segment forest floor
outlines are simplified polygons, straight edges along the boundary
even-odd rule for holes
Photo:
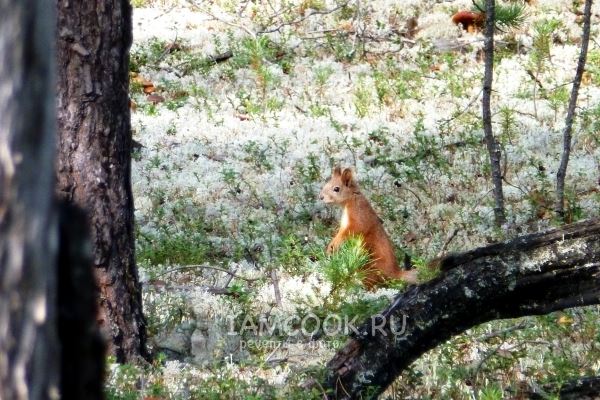
[[[132,129],[136,143],[132,173],[136,212],[137,252],[152,350],[158,355],[152,366],[110,365],[106,392],[110,399],[218,399],[321,398],[319,393],[299,390],[299,383],[310,376],[319,376],[325,363],[344,342],[344,332],[315,337],[315,323],[331,316],[362,319],[384,307],[403,286],[366,293],[354,276],[339,271],[341,260],[322,253],[335,231],[340,210],[321,204],[317,195],[335,165],[352,167],[397,248],[399,260],[407,253],[426,281],[430,276],[423,266],[436,255],[465,250],[559,225],[552,211],[556,172],[561,154],[565,114],[581,40],[581,3],[563,0],[528,2],[521,25],[497,32],[492,107],[494,132],[501,145],[507,224],[494,226],[490,171],[481,120],[483,34],[465,32],[450,21],[455,11],[472,8],[472,1],[386,1],[331,0],[253,1],[133,0],[134,43],[131,52]],[[476,327],[424,355],[385,393],[384,398],[483,399],[517,398],[525,391],[535,391],[551,398],[562,383],[577,376],[600,375],[600,307],[586,307],[543,316],[493,322]],[[593,9],[592,38],[579,100],[566,190],[568,222],[600,216],[600,5]]]

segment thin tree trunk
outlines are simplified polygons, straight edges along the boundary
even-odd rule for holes
[[[145,320],[142,313],[141,288],[138,279],[134,253],[133,203],[130,176],[131,159],[130,154],[132,145],[128,99],[128,53],[131,43],[131,8],[127,0],[101,0],[79,1],[57,0],[58,12],[57,45],[58,71],[58,119],[59,125],[58,168],[58,192],[60,197],[83,208],[89,214],[95,271],[100,290],[100,321],[104,334],[110,339],[109,350],[121,363],[146,355],[146,339]]]
[[[385,390],[403,370],[424,353],[452,337],[478,324],[492,320],[542,314],[566,308],[600,303],[600,219],[566,226],[562,229],[521,237],[509,242],[492,245],[446,258],[440,265],[446,274],[419,286],[414,286],[396,297],[393,303],[376,318],[366,321],[327,365],[328,372],[321,386],[331,390],[330,399],[374,398]],[[398,329],[405,317],[406,321],[403,332]]]
[[[54,9],[45,0],[0,0],[0,400],[46,399],[58,394],[59,363],[57,347],[55,296],[55,262],[57,235],[56,214],[53,208],[53,178],[55,122],[54,113],[52,45]]]
[[[482,104],[482,115],[485,140],[490,160],[492,178],[494,201],[494,213],[496,225],[501,226],[506,220],[504,206],[503,190],[502,185],[502,174],[500,165],[501,157],[501,152],[499,144],[493,135],[491,110],[490,105],[492,88],[493,74],[494,41],[495,19],[495,0],[486,0],[486,11],[484,49],[485,59]]]
[[[563,135],[563,150],[556,180],[556,197],[555,210],[557,214],[561,219],[565,220],[564,203],[564,193],[566,173],[570,156],[571,146],[572,128],[579,91],[584,70],[587,56],[590,34],[591,14],[592,0],[586,0],[584,8],[584,18],[581,48],[569,102]]]

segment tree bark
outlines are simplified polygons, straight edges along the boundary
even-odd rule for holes
[[[328,373],[322,386],[331,391],[330,399],[375,398],[412,362],[424,353],[450,338],[476,325],[490,320],[542,314],[566,308],[600,303],[600,219],[566,226],[562,229],[521,237],[509,242],[497,244],[445,258],[440,265],[445,274],[420,286],[412,286],[405,292],[397,296],[393,303],[376,318],[366,321],[327,365]],[[406,316],[405,332],[396,335],[398,323]],[[380,330],[373,329],[383,323],[386,325]]]
[[[484,54],[484,73],[482,103],[482,118],[485,140],[490,160],[494,200],[494,209],[495,223],[499,226],[506,222],[503,193],[502,180],[502,175],[500,163],[501,157],[501,152],[499,144],[493,134],[491,108],[491,97],[493,78],[494,38],[495,22],[495,0],[486,0],[485,21]]]
[[[52,58],[53,8],[45,0],[0,0],[0,399],[46,399],[58,396],[58,361],[55,298],[55,260],[57,236],[56,215],[53,209],[53,175],[55,126],[52,77],[54,72]]]
[[[104,334],[109,338],[109,351],[121,362],[147,356],[145,322],[142,312],[141,290],[135,265],[134,248],[133,205],[130,176],[131,159],[130,154],[132,145],[128,99],[128,53],[131,42],[131,8],[127,0],[91,1],[74,2],[66,0],[57,0],[58,12],[57,42],[58,76],[58,115],[59,137],[57,174],[59,197],[80,206],[89,214],[95,271],[100,290],[100,323]]]
[[[565,220],[564,203],[564,190],[566,174],[571,150],[571,144],[572,128],[580,85],[585,67],[590,36],[590,32],[592,0],[586,0],[584,8],[584,18],[581,48],[569,102],[567,112],[563,134],[563,150],[559,167],[557,172],[556,189],[556,196],[555,211],[561,219]]]

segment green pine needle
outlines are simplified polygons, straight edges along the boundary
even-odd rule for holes
[[[526,18],[525,5],[521,3],[511,3],[507,4],[496,3],[495,10],[495,20],[497,29],[504,28],[504,29],[517,28],[523,24]],[[473,0],[473,10],[479,12],[485,13],[486,5],[486,0]]]
[[[361,237],[357,236],[347,240],[332,254],[324,258],[320,265],[327,280],[331,282],[334,289],[348,289],[355,285],[359,285],[364,275],[363,267],[369,262],[370,256],[363,246],[363,241]]]

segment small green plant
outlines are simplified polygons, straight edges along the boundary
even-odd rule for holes
[[[133,161],[140,162],[142,159],[142,154],[141,149],[133,149],[131,155]]]
[[[309,271],[307,264],[308,257],[310,251],[304,240],[293,233],[292,233],[285,236],[282,240],[279,256],[278,258],[285,271],[293,275],[300,275]]]
[[[251,115],[262,115],[264,118],[264,114],[268,112],[275,112],[281,110],[285,104],[284,100],[269,94],[269,91],[274,88],[279,80],[272,73],[267,67],[260,67],[256,72],[256,80],[257,84],[255,92],[254,90],[247,91],[241,88],[237,93],[237,97],[239,98],[243,113]]]
[[[249,304],[251,300],[251,294],[247,287],[243,284],[238,282],[234,282],[229,288],[230,293],[231,293],[233,298],[235,298],[238,303],[243,304]]]
[[[108,400],[137,400],[139,397],[139,388],[138,390],[139,381],[142,371],[136,366],[132,364],[122,364],[117,366],[109,375],[109,381],[106,390],[106,396]]]
[[[256,377],[252,378],[250,382],[240,378],[229,372],[224,371],[219,374],[202,380],[190,394],[191,398],[209,400],[232,399],[257,400],[271,398],[276,398],[276,389],[264,380]]]
[[[424,282],[428,281],[436,277],[440,274],[440,270],[437,268],[431,268],[434,266],[430,266],[430,262],[428,262],[422,258],[411,258],[411,262],[413,266],[417,269],[419,281]]]
[[[497,29],[504,29],[517,28],[524,24],[526,18],[525,5],[518,2],[510,2],[506,4],[500,2],[496,2],[495,9],[495,25]],[[473,2],[473,7],[474,11],[485,13],[486,6],[485,4],[485,0],[477,0]]]
[[[212,104],[214,101],[214,99],[206,88],[196,84],[193,84],[190,88],[190,99],[194,107],[198,110],[206,111],[207,115],[211,120],[214,116],[214,108]]]
[[[325,1],[321,0],[302,0],[298,8],[299,8],[300,13],[303,14],[309,9],[315,10],[318,11],[322,11],[326,9],[326,5]]]
[[[242,150],[244,151],[245,155],[242,160],[250,164],[259,172],[269,172],[273,170],[274,166],[270,161],[269,153],[271,150],[269,144],[262,144],[254,140],[250,140],[242,146]]]
[[[147,328],[150,335],[159,335],[163,332],[171,330],[185,321],[190,321],[193,317],[193,312],[188,304],[186,304],[186,299],[180,295],[168,292],[169,291],[162,292],[151,289],[144,291],[143,296],[145,310],[144,311],[147,318]],[[150,276],[157,276],[151,273]],[[162,279],[168,279],[163,276]]]
[[[268,81],[270,77],[268,67],[271,64],[279,64],[284,70],[288,70],[291,66],[291,60],[286,57],[287,52],[281,44],[275,42],[266,36],[260,36],[256,37],[246,37],[240,41],[234,40],[232,42],[234,46],[231,64],[232,68],[249,68],[257,73],[260,79],[264,79]],[[286,60],[285,64],[282,60]]]
[[[140,8],[145,7],[148,5],[149,1],[147,0],[132,0],[131,3],[132,7],[135,8]]]
[[[169,136],[175,136],[177,133],[177,129],[173,120],[169,124],[165,133]]]
[[[161,234],[154,236],[140,234],[138,237],[138,258],[147,262],[151,265],[179,264],[181,265],[201,263],[207,259],[211,253],[211,247],[204,235],[196,233],[192,234],[186,233],[177,233],[179,234],[167,235]]]
[[[591,79],[592,83],[596,85],[600,85],[600,49],[595,49],[588,52],[586,70],[588,70],[591,75]]]
[[[500,121],[500,131],[498,136],[499,140],[503,145],[512,144],[513,142],[513,137],[515,137],[517,133],[516,124],[517,119],[515,110],[509,107],[505,106],[501,106],[498,112]]]
[[[481,390],[479,394],[479,399],[482,400],[501,400],[504,398],[502,389],[499,386],[495,385],[489,385],[482,389]]]
[[[361,119],[367,116],[371,108],[373,102],[372,93],[369,86],[366,83],[364,77],[360,77],[357,85],[354,91],[354,104],[357,116],[358,115]]]
[[[241,187],[241,182],[239,178],[239,174],[232,168],[226,167],[221,170],[220,174],[223,180],[229,187],[229,193],[235,196],[242,192]]]
[[[330,300],[331,305],[337,303],[342,293],[356,289],[362,285],[362,279],[366,276],[363,268],[369,261],[370,256],[364,248],[362,239],[359,235],[348,239],[333,253],[324,257],[321,261],[321,270],[326,278],[332,285]]]
[[[140,69],[144,67],[149,67],[156,68],[158,63],[166,56],[166,49],[169,44],[165,41],[157,38],[153,38],[137,46],[135,50],[130,53],[130,61],[129,70],[132,72],[140,72]]]
[[[386,296],[381,296],[374,299],[353,298],[348,301],[344,301],[339,305],[338,312],[342,315],[350,316],[360,322],[382,311],[385,307],[389,305],[390,301]]]
[[[569,100],[570,94],[568,89],[564,86],[560,86],[554,90],[549,93],[547,97],[549,104],[551,108],[554,112],[554,122],[557,122],[558,113],[565,107]]]
[[[547,19],[534,23],[534,34],[531,53],[530,56],[533,66],[537,72],[543,72],[547,62],[550,61],[551,53],[552,39],[556,30],[562,26],[562,21],[553,18],[551,19]]]
[[[336,60],[337,61],[347,62],[351,61],[354,57],[356,52],[354,47],[352,43],[344,32],[337,33],[333,33],[327,32],[325,36],[326,40],[326,43]]]
[[[197,72],[204,76],[208,74],[212,68],[214,68],[217,64],[213,57],[206,57],[206,56],[190,52],[184,52],[181,56],[181,58],[176,66],[180,71],[181,76],[185,76],[193,74],[195,72]]]
[[[598,104],[593,107],[588,109],[583,110],[580,115],[581,125],[583,129],[581,141],[585,143],[587,147],[594,149],[600,146],[600,104]]]
[[[419,90],[422,79],[422,75],[420,72],[411,70],[399,69],[395,75],[395,79],[392,83],[395,95],[399,99],[418,99],[422,96]]]
[[[575,222],[580,220],[584,217],[584,213],[582,208],[578,201],[577,194],[574,190],[569,190],[565,192],[565,201],[566,205],[565,214],[565,222],[570,223]]]
[[[386,104],[391,101],[391,92],[392,88],[389,81],[384,74],[380,71],[374,71],[373,76],[377,97],[380,107]]]
[[[464,77],[458,75],[449,70],[448,73],[444,75],[445,82],[446,80],[448,90],[452,96],[452,97],[457,98],[467,97],[467,93],[468,93],[466,89],[470,87],[470,85],[466,84]]]
[[[327,83],[334,71],[332,67],[328,66],[321,66],[314,69],[314,78],[318,88],[318,92],[321,96],[324,94],[324,90]]]
[[[130,73],[129,88],[130,93],[134,94],[143,93],[143,85],[141,80],[139,79],[134,79],[137,77],[137,73],[135,72]]]
[[[308,111],[309,111],[311,116],[316,117],[320,117],[327,116],[330,114],[330,110],[328,106],[319,104],[318,103],[314,103],[309,106]]]
[[[176,80],[161,80],[160,87],[165,94],[166,100],[165,105],[168,109],[173,111],[185,105],[189,96],[189,92],[185,89],[180,81]]]
[[[562,24],[561,20],[553,19],[546,19],[535,23],[533,27],[534,29],[534,34],[529,64],[530,72],[533,78],[533,106],[537,117],[537,106],[538,88],[543,98],[545,95],[545,89],[542,85],[540,77],[546,70],[548,65],[551,60],[551,48],[553,41],[553,36],[555,32]]]
[[[139,105],[138,106],[138,110],[139,110],[146,115],[150,116],[154,116],[158,114],[158,108],[156,104],[148,102],[145,102]]]

